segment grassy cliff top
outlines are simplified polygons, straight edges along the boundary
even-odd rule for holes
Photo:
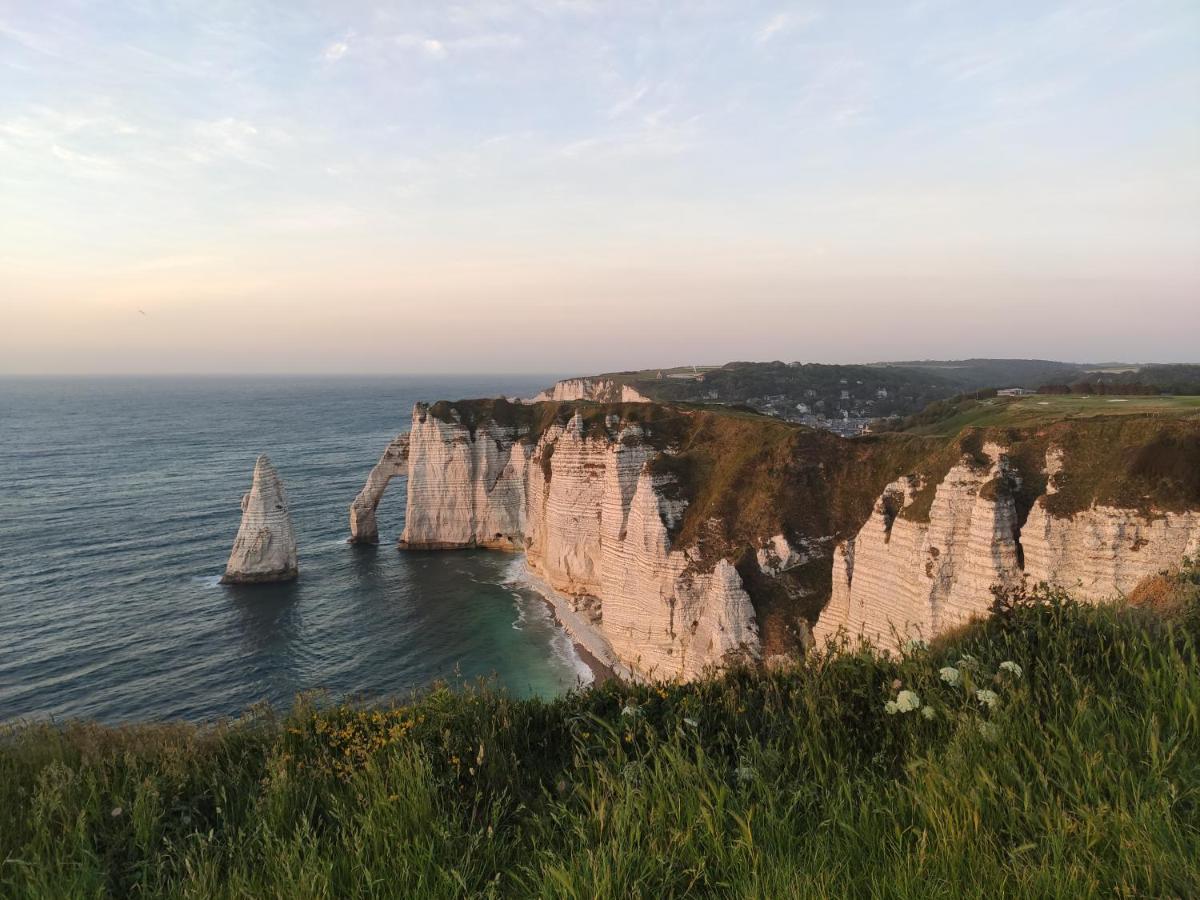
[[[968,427],[1038,428],[1059,423],[1119,416],[1139,416],[1156,421],[1166,419],[1200,422],[1200,396],[1085,396],[1032,395],[1012,398],[961,399],[934,404],[924,412],[912,418],[908,433],[949,436],[957,434]]]
[[[233,724],[201,727],[179,723],[109,727],[84,723],[18,725],[0,731],[0,895],[8,897],[575,897],[768,897],[809,896],[1183,897],[1200,895],[1200,751],[1195,584],[1190,604],[1169,620],[1143,610],[1024,602],[899,660],[844,650],[779,671],[739,671],[689,684],[626,685],[615,680],[553,700],[516,700],[493,688],[437,689],[394,706],[300,705],[285,717],[263,712]],[[995,707],[984,706],[974,692],[985,686],[995,694]],[[946,683],[941,667],[956,667],[960,683]],[[898,712],[896,684],[904,686],[907,712]]]
[[[884,485],[902,475],[915,475],[926,483],[905,517],[925,521],[935,486],[963,456],[985,468],[988,464],[980,449],[989,440],[1009,449],[1030,500],[1045,490],[1044,455],[1052,447],[1063,451],[1063,472],[1056,481],[1058,492],[1046,502],[1054,514],[1069,515],[1096,503],[1150,510],[1200,509],[1200,397],[1127,397],[1034,396],[1018,398],[963,399],[934,405],[905,431],[847,439],[745,410],[683,403],[602,403],[574,401],[515,404],[502,399],[443,401],[429,407],[429,415],[474,429],[488,422],[515,429],[523,441],[536,442],[553,424],[564,425],[579,414],[586,433],[611,439],[623,425],[637,424],[660,454],[651,465],[656,474],[672,476],[676,492],[690,503],[675,539],[683,547],[698,544],[713,533],[711,519],[724,524],[715,534],[721,545],[733,540],[751,541],[783,531],[788,537],[846,536],[860,527]]]

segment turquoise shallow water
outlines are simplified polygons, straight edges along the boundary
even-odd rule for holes
[[[380,548],[347,545],[347,507],[388,441],[407,426],[414,400],[532,393],[554,380],[551,376],[429,378],[0,379],[0,721],[23,717],[86,717],[109,721],[181,718],[201,720],[238,713],[261,700],[286,708],[298,693],[322,689],[335,697],[379,698],[406,693],[439,678],[494,676],[514,693],[552,695],[576,685],[587,671],[537,595],[513,580],[519,558],[487,552],[401,553],[393,544],[403,526],[403,480],[395,482],[380,508]],[[240,518],[239,503],[259,452],[268,452],[285,482],[298,535],[302,578],[286,586],[228,587],[217,584]]]

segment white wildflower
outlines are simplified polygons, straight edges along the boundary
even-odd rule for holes
[[[692,728],[698,728],[699,724],[697,719],[686,717],[682,720],[685,724]]]
[[[115,806],[111,811],[111,816],[114,818],[120,817],[123,813],[123,808],[120,806]]]
[[[933,707],[929,706],[925,706],[921,711],[924,718],[931,721],[936,717],[936,713]]]
[[[635,718],[641,716],[642,712],[638,707],[631,704],[629,704],[622,708],[621,713],[622,716],[630,718]]]
[[[625,765],[622,770],[622,775],[625,780],[634,784],[640,783],[643,779],[646,773],[644,764],[637,762],[632,762]]]
[[[920,698],[915,692],[908,690],[901,690],[897,696],[896,701],[897,707],[899,712],[906,713],[920,708],[921,704]]]
[[[958,669],[947,665],[939,670],[939,675],[943,681],[952,686],[957,686],[960,681],[960,673]]]
[[[1008,672],[1018,679],[1022,677],[1023,673],[1022,668],[1015,662],[1010,660],[1002,662],[998,667],[1002,671]]]
[[[899,707],[896,701],[890,700],[885,703],[884,708],[885,712],[890,715],[894,715],[899,712]]]
[[[990,709],[996,707],[1000,701],[999,695],[988,689],[977,689],[976,696],[978,700]]]

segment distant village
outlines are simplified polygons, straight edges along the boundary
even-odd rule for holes
[[[840,378],[835,384],[807,388],[789,393],[777,393],[739,398],[722,397],[717,389],[702,389],[692,397],[702,402],[746,406],[766,415],[847,436],[869,433],[882,422],[897,419],[921,407],[912,397],[895,395],[895,390],[859,379]],[[701,385],[716,367],[686,367],[681,370],[656,372],[655,380],[685,381]],[[997,396],[1021,396],[1033,392],[1015,387],[997,391]]]

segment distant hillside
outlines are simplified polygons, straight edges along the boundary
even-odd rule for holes
[[[940,376],[963,390],[1015,387],[1034,389],[1044,384],[1064,382],[1069,383],[1086,375],[1092,367],[1079,364],[1037,359],[976,359],[941,361],[933,360],[888,362],[877,364],[882,367],[919,370]],[[1123,364],[1105,364],[1106,367],[1115,367]]]
[[[1115,362],[1088,364],[1032,359],[975,359],[955,360],[917,360],[848,365],[736,361],[717,367],[680,367],[607,373],[560,384],[575,384],[590,381],[603,386],[607,394],[583,399],[611,400],[624,388],[650,400],[746,405],[758,411],[784,419],[834,427],[845,422],[849,434],[870,420],[916,414],[933,402],[987,389],[1020,388],[1032,391],[1049,386],[1061,393],[1121,393],[1166,394],[1200,394],[1200,364],[1131,364]]]

